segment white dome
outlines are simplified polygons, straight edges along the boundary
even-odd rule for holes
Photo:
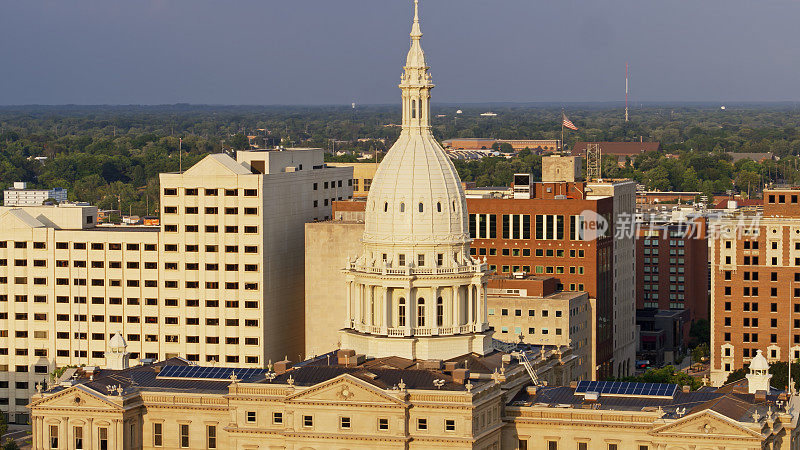
[[[758,350],[756,356],[752,360],[749,366],[751,373],[756,370],[763,371],[769,371],[769,366],[768,362],[762,354],[762,350]]]
[[[429,132],[414,130],[409,132],[404,131],[389,151],[379,167],[371,186],[366,209],[364,242],[376,244],[462,244],[469,241],[467,212],[464,191],[454,166],[441,147]]]
[[[114,349],[127,347],[127,344],[126,342],[120,333],[115,333],[109,341],[109,348]]]

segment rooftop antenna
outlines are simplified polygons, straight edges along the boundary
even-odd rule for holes
[[[628,122],[629,117],[628,112],[628,94],[629,90],[628,85],[628,62],[626,62],[625,79],[625,122]]]

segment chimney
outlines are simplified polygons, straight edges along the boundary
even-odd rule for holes
[[[338,365],[347,365],[353,363],[354,358],[356,354],[354,350],[346,349],[341,349],[336,352],[337,360]]]
[[[533,385],[529,386],[527,386],[526,391],[526,393],[530,396],[535,396],[537,393],[537,386]]]
[[[445,372],[451,372],[455,370],[457,366],[457,364],[456,362],[448,361],[444,363],[444,368]]]
[[[754,401],[757,403],[766,401],[766,397],[767,393],[765,390],[757,390],[754,395]]]
[[[455,369],[452,374],[453,382],[457,384],[465,384],[468,379],[469,379],[470,373],[468,369]]]
[[[682,386],[682,392],[685,393],[690,393],[691,391],[691,387],[687,385],[683,385],[685,386]]]
[[[287,359],[274,363],[274,372],[279,375],[284,373],[289,370],[292,366],[292,362]]]

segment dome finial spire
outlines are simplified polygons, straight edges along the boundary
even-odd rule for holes
[[[414,0],[414,16],[411,34],[412,39],[417,39],[421,38],[422,34],[420,26],[419,15],[419,0]]]

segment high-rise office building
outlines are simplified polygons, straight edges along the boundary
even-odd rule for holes
[[[43,381],[54,368],[70,365],[104,366],[108,338],[118,331],[127,340],[132,359],[162,359],[180,355],[190,361],[248,367],[261,367],[274,360],[303,353],[304,223],[331,217],[331,201],[350,198],[352,171],[348,168],[326,168],[320,149],[238,153],[236,160],[224,154],[211,154],[183,173],[161,174],[161,227],[97,226],[95,207],[71,205],[0,208],[0,226],[4,231],[0,245],[0,402],[12,421],[25,422],[25,405],[35,383]]]
[[[711,381],[715,386],[724,383],[731,371],[745,367],[760,350],[769,362],[796,360],[800,357],[800,189],[793,188],[779,189],[764,189],[762,210],[737,210],[719,219],[711,219],[708,224],[709,260],[711,264]]]

